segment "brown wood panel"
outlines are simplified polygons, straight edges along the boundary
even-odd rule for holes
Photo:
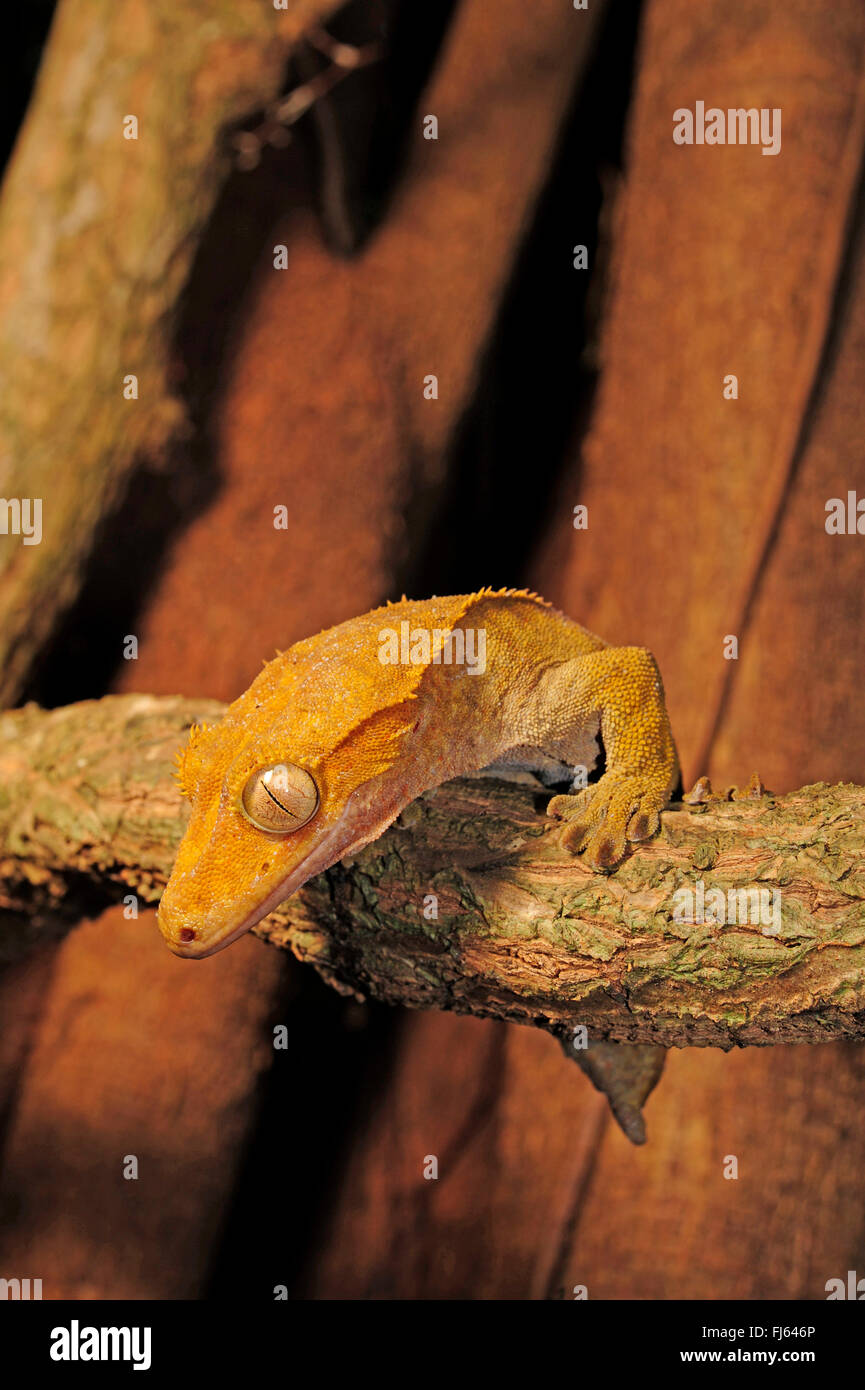
[[[406,1028],[394,1078],[349,1150],[331,1220],[316,1261],[312,1294],[323,1298],[488,1298],[545,1296],[559,1266],[561,1232],[567,1228],[599,1135],[608,1123],[606,1103],[548,1036],[532,1030],[436,1014],[421,1014]],[[424,1161],[429,1155],[438,1158],[438,1178],[424,1178]]]
[[[393,589],[400,566],[423,534],[423,515],[408,535],[401,516],[417,492],[434,494],[445,473],[441,454],[462,412],[578,67],[595,23],[548,0],[538,4],[528,25],[521,0],[497,6],[466,0],[423,106],[440,118],[439,142],[416,140],[407,176],[388,222],[359,258],[340,263],[324,250],[310,212],[295,203],[269,236],[225,367],[212,422],[217,492],[172,547],[138,628],[141,655],[122,671],[115,688],[236,696],[277,647],[372,606]],[[12,1119],[0,1190],[10,1216],[0,1240],[2,1267],[44,1270],[46,1295],[188,1297],[200,1294],[218,1223],[229,1205],[244,1136],[252,1122],[266,1028],[285,962],[250,940],[200,971],[167,956],[146,913],[133,929],[112,913],[65,941]],[[150,1160],[148,1182],[123,1183],[113,1177],[121,1153],[140,1151]],[[215,311],[194,328],[203,338],[226,333],[225,317]],[[271,244],[289,245],[289,271],[273,270]],[[439,401],[423,401],[423,376],[439,375]],[[273,530],[273,507],[288,505],[289,530]],[[486,1043],[465,1062],[483,1074]],[[381,1212],[371,1204],[366,1227],[374,1226]]]
[[[536,576],[566,608],[610,639],[646,642],[659,657],[687,777],[708,769],[697,763],[722,681],[731,680],[725,721],[707,768],[723,783],[744,781],[754,766],[779,791],[812,778],[862,777],[862,717],[854,696],[861,664],[863,554],[853,538],[824,536],[824,498],[861,483],[861,288],[846,281],[843,224],[854,202],[856,161],[861,152],[861,81],[865,12],[853,3],[821,12],[804,3],[733,7],[656,0],[647,7],[630,140],[630,154],[600,395],[589,439],[562,498],[590,505],[590,530],[572,534],[563,575],[540,552]],[[585,1282],[594,1298],[820,1298],[826,1280],[861,1262],[864,1233],[858,1189],[865,1135],[857,1099],[862,1060],[844,1047],[762,1049],[726,1057],[713,1050],[674,1054],[647,1111],[650,1144],[636,1153],[611,1129],[605,1133],[566,1262],[567,1286]],[[672,111],[701,97],[709,104],[782,107],[783,154],[765,158],[754,148],[686,148],[671,143]],[[725,633],[740,637],[740,660],[731,671],[721,652]],[[828,333],[839,274],[843,306],[840,333]],[[721,381],[731,371],[739,377],[739,401],[724,401]],[[739,1182],[722,1179],[723,1155],[739,1157]],[[813,437],[801,449],[803,425],[812,423],[814,389],[818,400]]]
[[[201,1285],[231,1185],[251,1110],[255,1081],[273,1057],[261,1023],[278,975],[278,962],[253,939],[240,944],[236,960],[220,955],[203,972],[183,969],[166,953],[150,912],[131,922],[112,912],[78,929],[61,950],[22,1083],[3,1163],[0,1193],[0,1263],[4,1269],[43,1279],[44,1298],[188,1298]],[[137,1180],[122,1176],[128,1155],[138,1157]]]
[[[861,1174],[865,1153],[865,1129],[861,1122],[862,1055],[851,1043],[814,1048],[792,1047],[747,1050],[725,1055],[716,1049],[672,1051],[661,1083],[646,1107],[651,1143],[635,1151],[614,1128],[606,1131],[567,1262],[566,1297],[576,1284],[586,1284],[590,1298],[693,1299],[822,1299],[827,1280],[861,1266],[865,1250],[865,1218],[861,1197]],[[724,1178],[725,1161],[731,1154],[738,1162],[738,1179]]]
[[[759,588],[711,763],[722,779],[731,776],[733,768],[757,766],[769,786],[780,790],[809,781],[865,781],[865,703],[859,698],[865,657],[865,535],[829,534],[825,528],[829,498],[865,497],[865,257],[862,223],[850,252],[843,306],[833,333],[798,465],[789,487],[779,528]]]
[[[647,5],[629,133],[629,156],[614,256],[614,289],[602,345],[601,383],[590,433],[565,483],[553,533],[539,548],[532,581],[609,640],[648,644],[659,659],[687,779],[707,770],[696,765],[713,702],[730,665],[722,658],[725,634],[740,635],[742,612],[777,498],[783,498],[797,423],[804,414],[814,377],[811,341],[819,339],[841,257],[834,254],[851,201],[856,162],[848,148],[861,114],[865,11],[851,0],[826,12],[802,0],[731,7],[718,0],[696,7],[683,0],[655,0]],[[708,105],[782,108],[782,153],[765,158],[755,146],[677,146],[672,139],[674,109],[693,105],[701,92]],[[589,506],[589,529],[570,532],[564,567],[560,548],[577,502]],[[739,400],[723,399],[724,377],[738,376]]]

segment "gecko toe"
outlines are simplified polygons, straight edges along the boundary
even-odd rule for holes
[[[616,866],[623,856],[625,847],[624,842],[624,837],[614,837],[607,835],[600,840],[591,856],[594,866],[601,870],[609,870]]]
[[[651,838],[659,828],[659,817],[657,811],[638,810],[632,817],[628,826],[627,839],[633,842]]]
[[[582,849],[589,831],[589,826],[580,821],[572,820],[564,828],[561,835],[561,845],[570,852],[576,854]]]
[[[616,868],[625,857],[629,843],[648,840],[656,834],[660,826],[659,810],[662,803],[654,789],[632,776],[612,775],[608,773],[600,782],[575,795],[559,795],[552,798],[547,808],[547,814],[566,821],[561,833],[561,843],[571,854],[584,853],[585,862],[598,872],[608,872]]]
[[[587,807],[589,800],[587,793],[587,788],[575,794],[558,794],[552,797],[546,806],[546,814],[555,818],[570,820],[580,815]]]

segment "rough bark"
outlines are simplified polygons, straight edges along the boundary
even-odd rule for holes
[[[310,963],[335,987],[415,1008],[438,1008],[537,1025],[567,1041],[584,1024],[590,1041],[722,1046],[865,1037],[865,863],[862,852],[865,788],[820,783],[779,798],[766,795],[679,805],[665,815],[660,838],[639,848],[611,877],[593,874],[561,848],[541,790],[481,777],[449,783],[412,803],[380,840],[315,880],[257,928],[258,934]],[[121,695],[48,712],[30,706],[0,719],[0,875],[2,879],[0,952],[6,958],[110,898],[133,894],[146,903],[159,898],[184,824],[183,803],[171,777],[174,755],[190,722],[220,717],[217,702]],[[778,894],[779,924],[754,922],[752,905],[737,901],[738,920],[677,922],[673,894],[700,881],[706,892],[760,889]]]
[[[137,459],[158,455],[185,419],[169,378],[172,316],[201,234],[229,166],[222,131],[276,94],[291,45],[307,25],[336,7],[327,0],[288,0],[284,12],[267,3],[240,6],[220,0],[63,0],[54,19],[33,100],[7,172],[0,209],[0,484],[5,499],[41,499],[42,543],[28,544],[10,533],[0,548],[0,703],[13,701],[57,617],[74,599],[93,536]],[[137,139],[124,138],[124,121],[134,115],[139,123]],[[137,376],[137,399],[124,398],[124,377]]]

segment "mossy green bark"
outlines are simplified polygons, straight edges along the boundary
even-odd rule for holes
[[[535,1023],[562,1034],[583,1022],[595,1038],[669,1045],[764,1043],[862,1035],[865,1009],[865,791],[852,785],[814,785],[784,797],[711,803],[707,808],[678,807],[664,814],[662,834],[607,877],[593,874],[559,848],[557,831],[539,816],[545,798],[531,790],[483,780],[450,784],[415,803],[409,823],[392,828],[347,870],[333,870],[326,879],[327,896],[308,886],[304,896],[312,916],[328,924],[315,946],[288,938],[300,955],[346,978],[346,960],[356,987],[402,1003],[439,1006]],[[690,922],[675,921],[676,892],[702,883],[705,897],[718,888],[747,920]],[[754,888],[777,894],[778,924],[754,921]],[[438,918],[432,923],[423,916],[429,894],[435,895]]]
[[[850,784],[810,786],[784,796],[680,805],[664,814],[662,832],[608,876],[593,874],[560,847],[558,827],[544,816],[545,793],[481,776],[444,785],[411,804],[381,839],[312,882],[255,930],[314,966],[336,987],[415,1008],[442,1008],[539,1025],[566,1041],[583,1024],[591,1039],[674,1045],[741,1045],[865,1036],[865,789]],[[215,702],[138,696],[111,697],[46,713],[32,706],[0,717],[0,957],[10,958],[40,936],[62,932],[80,915],[129,894],[154,903],[166,881],[186,816],[172,773],[174,756],[192,722],[218,719],[223,707]],[[711,889],[777,892],[778,925],[749,921],[676,921],[676,892],[701,884],[707,899]]]

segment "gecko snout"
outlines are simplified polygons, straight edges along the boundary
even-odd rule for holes
[[[197,927],[181,920],[177,923],[172,921],[171,915],[159,910],[158,919],[160,930],[167,945],[178,957],[197,958],[203,954],[203,942],[201,933]]]
[[[194,909],[190,904],[176,901],[177,894],[169,884],[158,907],[157,918],[160,931],[167,945],[178,956],[189,958],[198,958],[207,953],[207,946],[211,934],[208,930],[207,914]]]

